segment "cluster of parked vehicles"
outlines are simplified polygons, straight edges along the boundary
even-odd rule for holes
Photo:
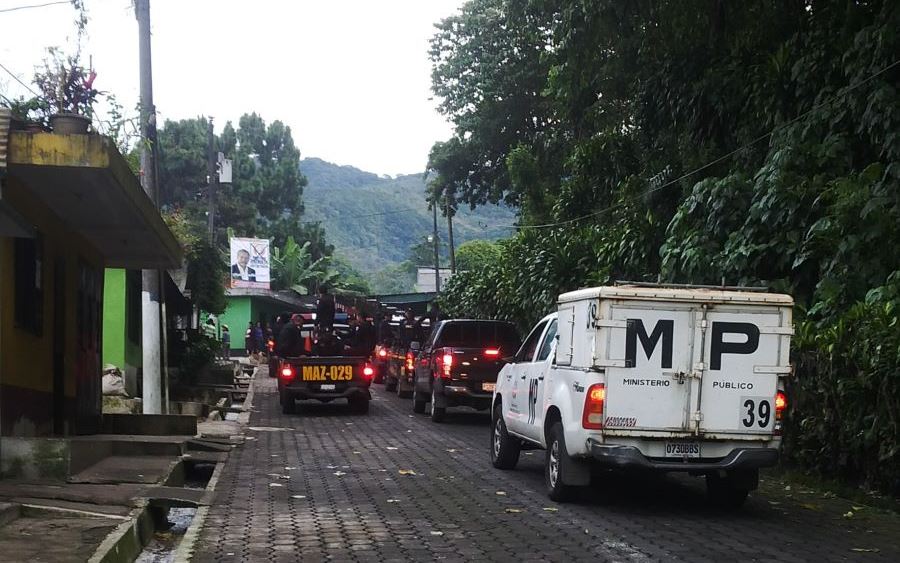
[[[515,468],[522,450],[545,449],[545,485],[551,500],[570,500],[607,470],[651,472],[681,472],[705,477],[710,500],[725,507],[739,507],[758,483],[759,469],[777,464],[786,404],[785,381],[792,371],[789,361],[793,301],[790,296],[745,288],[624,284],[580,290],[559,296],[557,310],[540,320],[522,341],[515,326],[500,320],[441,319],[423,332],[422,341],[401,338],[383,342],[364,366],[383,378],[386,389],[411,399],[413,413],[429,413],[433,422],[443,422],[448,408],[462,406],[491,411],[490,459],[495,468],[506,470]]]

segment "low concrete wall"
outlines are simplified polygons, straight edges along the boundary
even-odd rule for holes
[[[101,434],[168,436],[195,436],[197,432],[197,420],[196,416],[171,414],[167,415],[103,414]]]
[[[0,478],[65,480],[69,474],[71,453],[68,440],[53,438],[23,438],[3,437],[0,446]]]

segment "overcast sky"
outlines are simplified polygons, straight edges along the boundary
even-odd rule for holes
[[[256,111],[268,122],[279,118],[290,126],[303,158],[312,156],[382,174],[413,173],[423,171],[432,142],[448,138],[452,127],[437,112],[430,91],[430,64],[426,54],[434,22],[457,11],[463,0],[151,0],[153,39],[154,96],[161,120],[213,115],[218,131],[228,119],[236,122],[241,113]],[[138,96],[137,24],[129,0],[85,0],[90,17],[83,53],[93,57],[97,89],[113,92],[125,107],[135,107]],[[73,10],[68,4],[2,13],[3,9],[46,2],[50,0],[0,0],[0,63],[30,84],[34,66],[42,60],[45,46],[74,46]],[[18,95],[26,91],[0,69],[0,93]]]

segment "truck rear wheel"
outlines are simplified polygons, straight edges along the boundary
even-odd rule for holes
[[[436,423],[440,423],[444,420],[446,412],[446,407],[438,407],[437,402],[436,392],[433,388],[432,393],[431,408],[431,412],[430,416],[432,421]]]
[[[565,465],[563,457],[568,455],[566,450],[562,422],[554,422],[549,431],[545,462],[545,483],[549,498],[557,502],[565,502],[572,499],[577,488],[564,483],[564,469]]]
[[[356,397],[348,400],[351,411],[357,414],[364,414],[368,413],[369,409],[369,405],[370,401],[367,397]]]
[[[749,483],[758,479],[758,470],[752,470],[752,475],[745,472],[738,474],[729,474],[723,477],[718,474],[710,474],[706,475],[707,495],[710,501],[714,506],[727,510],[735,510],[740,508],[745,502],[752,487]]]
[[[282,413],[286,415],[296,414],[296,404],[295,400],[292,396],[284,394],[281,398]]]
[[[493,409],[492,418],[491,457],[492,465],[496,468],[506,470],[514,469],[518,462],[521,450],[521,442],[517,439],[513,438],[508,434],[505,423],[502,416],[502,408],[499,404]]]

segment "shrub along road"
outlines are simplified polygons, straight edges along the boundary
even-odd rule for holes
[[[352,561],[592,560],[629,561],[662,560],[900,561],[900,517],[810,491],[791,489],[772,479],[765,479],[761,493],[754,493],[742,511],[724,514],[706,505],[701,479],[604,477],[601,487],[588,491],[579,502],[563,505],[550,502],[543,491],[543,451],[525,453],[517,470],[506,473],[492,468],[488,459],[489,415],[463,409],[449,412],[445,423],[437,425],[421,414],[412,416],[410,402],[385,393],[380,385],[373,387],[374,400],[369,415],[350,415],[344,405],[303,404],[298,415],[282,416],[274,381],[263,375],[255,381],[254,408],[245,444],[232,452],[217,487],[215,498],[194,551],[194,561],[306,561],[329,560]]]

